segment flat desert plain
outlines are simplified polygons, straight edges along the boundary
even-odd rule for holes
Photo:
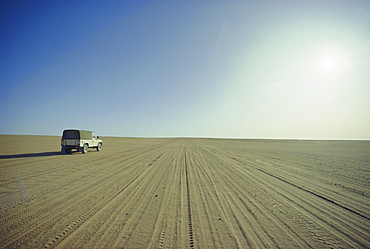
[[[318,141],[173,138],[152,139],[136,138],[102,138],[104,143],[102,151],[91,149],[86,153],[60,154],[60,137],[44,136],[13,136],[1,135],[0,140],[0,201],[0,248],[370,248],[370,141]]]

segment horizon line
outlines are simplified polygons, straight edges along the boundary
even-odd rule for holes
[[[123,138],[188,138],[209,139],[219,139],[252,140],[303,140],[307,141],[308,140],[319,140],[323,141],[327,140],[334,141],[370,141],[370,138],[306,138],[308,137],[302,138],[284,138],[278,137],[280,138],[270,137],[225,137],[219,136],[221,137],[208,136],[210,137],[204,136],[124,136],[118,135],[120,136],[114,135],[98,135],[101,137]],[[62,135],[42,134],[12,134],[0,133],[1,137],[2,135],[19,136],[54,136],[58,137]]]

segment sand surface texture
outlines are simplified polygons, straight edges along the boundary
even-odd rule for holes
[[[0,201],[0,248],[216,248],[370,248],[370,143],[365,141],[286,141],[171,138],[167,139],[103,138],[103,150],[99,152],[91,148],[87,154],[77,153],[64,155],[59,152],[60,137],[36,136],[4,136],[0,137]]]

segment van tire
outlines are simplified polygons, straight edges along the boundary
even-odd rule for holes
[[[82,152],[84,154],[88,152],[88,144],[84,144]]]

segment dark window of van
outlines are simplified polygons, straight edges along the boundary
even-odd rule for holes
[[[65,130],[63,133],[63,139],[79,139],[80,135],[79,137],[79,131],[75,130]]]

